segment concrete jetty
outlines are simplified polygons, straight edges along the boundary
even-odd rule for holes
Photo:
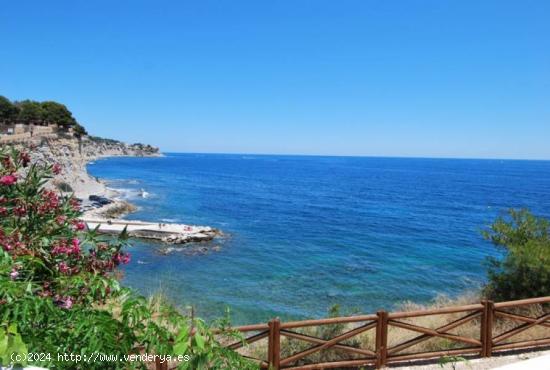
[[[158,223],[130,220],[123,220],[119,219],[113,220],[109,219],[87,218],[82,219],[86,224],[88,228],[92,230],[97,228],[97,232],[108,234],[120,234],[126,228],[129,236],[139,238],[156,240],[170,244],[183,244],[193,242],[209,241],[222,234],[220,231],[212,227],[180,224],[168,223]]]

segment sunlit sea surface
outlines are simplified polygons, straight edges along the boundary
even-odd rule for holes
[[[369,313],[381,308],[391,309],[403,301],[427,302],[440,294],[456,295],[477,288],[484,282],[486,269],[484,262],[487,256],[497,256],[498,251],[481,237],[481,231],[497,216],[510,207],[528,207],[538,214],[550,217],[550,161],[534,161],[283,156],[192,154],[169,154],[161,158],[111,158],[98,161],[88,166],[90,173],[105,180],[140,208],[127,218],[155,221],[209,225],[223,230],[226,236],[207,245],[220,251],[194,255],[178,250],[166,256],[158,252],[164,245],[136,240],[132,249],[132,262],[125,268],[123,283],[147,294],[162,292],[180,307],[193,305],[198,315],[210,319],[222,316],[226,307],[230,307],[234,323],[263,322],[274,316],[295,319],[326,316],[327,310],[332,304],[340,304],[344,311]],[[146,199],[139,196],[141,188],[150,194]]]

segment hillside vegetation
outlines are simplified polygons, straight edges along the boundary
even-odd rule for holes
[[[12,102],[4,96],[0,96],[0,123],[6,125],[18,124],[32,125],[30,124],[45,126],[55,124],[65,129],[72,128],[75,135],[85,135],[87,130],[74,118],[72,112],[63,104],[53,101],[49,101],[39,102],[31,100],[16,101]]]

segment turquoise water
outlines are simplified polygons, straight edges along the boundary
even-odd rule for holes
[[[125,268],[124,283],[147,294],[161,290],[179,305],[194,305],[199,316],[210,318],[222,316],[225,308],[230,306],[235,323],[263,322],[276,315],[286,318],[324,317],[330,305],[339,304],[348,311],[372,312],[379,308],[390,309],[403,300],[425,302],[442,293],[453,295],[481,286],[485,278],[484,258],[496,254],[495,249],[481,238],[480,231],[508,207],[528,207],[538,214],[550,217],[550,161],[469,160],[237,155],[169,154],[162,158],[112,158],[99,161],[89,166],[90,173],[106,180],[114,187],[122,190],[140,209],[129,218],[136,219],[209,225],[222,229],[228,236],[212,243],[221,247],[220,251],[197,256],[178,251],[165,256],[157,252],[163,245],[136,241],[132,250],[133,262]],[[152,195],[148,198],[140,198],[135,195],[142,188]]]

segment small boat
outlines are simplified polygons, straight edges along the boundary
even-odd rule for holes
[[[139,196],[143,198],[147,198],[149,197],[149,193],[143,189],[141,189],[139,193]]]

